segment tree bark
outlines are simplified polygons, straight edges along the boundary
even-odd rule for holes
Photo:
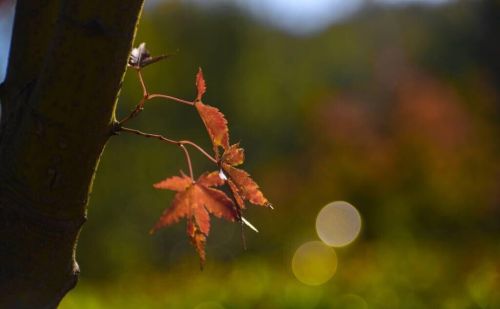
[[[0,90],[2,113],[0,132],[0,308],[54,308],[77,281],[79,269],[75,259],[75,251],[79,231],[86,218],[86,208],[94,174],[102,151],[111,134],[114,118],[115,105],[135,32],[136,25],[142,9],[143,0],[86,0],[18,0],[8,69],[6,79]]]

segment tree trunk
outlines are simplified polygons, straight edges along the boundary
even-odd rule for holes
[[[143,0],[86,0],[18,0],[7,77],[0,89],[2,112],[0,131],[0,308],[55,308],[67,292],[75,286],[79,271],[75,258],[76,243],[80,229],[86,218],[86,207],[95,171],[102,151],[111,134],[114,118],[115,104],[125,70]]]

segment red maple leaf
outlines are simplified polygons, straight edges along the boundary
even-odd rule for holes
[[[202,267],[205,261],[205,242],[210,230],[210,219],[209,214],[232,221],[238,220],[239,216],[232,201],[224,192],[211,187],[222,185],[224,182],[219,176],[218,172],[204,173],[195,183],[190,177],[185,175],[168,178],[154,185],[154,188],[172,190],[177,192],[170,208],[166,209],[156,224],[151,230],[152,233],[163,227],[179,221],[182,218],[187,218],[187,232],[188,236],[198,252]]]
[[[240,210],[245,208],[244,200],[248,200],[252,204],[263,206],[272,207],[268,200],[265,197],[257,184],[246,171],[235,167],[242,164],[244,161],[244,149],[239,147],[239,144],[233,144],[225,150],[221,158],[220,165],[225,176],[230,189]]]
[[[222,113],[216,108],[209,105],[204,104],[200,101],[195,102],[195,106],[208,132],[213,145],[214,152],[218,158],[218,147],[221,147],[226,150],[229,146],[229,134],[228,130],[227,121]]]
[[[196,83],[198,93],[195,102],[195,106],[208,132],[211,139],[216,157],[218,160],[219,152],[218,146],[226,150],[229,146],[229,133],[226,118],[217,108],[204,104],[201,100],[203,95],[206,91],[206,85],[201,68],[200,68],[197,74]]]

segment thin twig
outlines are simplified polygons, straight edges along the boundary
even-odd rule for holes
[[[214,163],[217,164],[217,160],[214,158],[209,154],[200,146],[193,142],[185,140],[178,141],[170,139],[167,138],[161,135],[157,134],[146,133],[138,130],[125,127],[119,126],[117,130],[118,131],[122,131],[130,133],[148,138],[152,138],[160,140],[167,143],[176,145],[181,146],[188,145],[192,146],[196,149],[207,158]]]
[[[153,134],[147,133],[134,129],[120,126],[117,131],[122,131],[126,132],[145,137],[158,139],[169,144],[180,145],[178,141],[170,139],[158,134]]]
[[[119,122],[120,126],[124,124],[131,119],[137,116],[142,110],[146,101],[147,97],[145,95],[139,102],[131,113]]]
[[[192,106],[194,106],[194,102],[189,101],[177,98],[172,96],[161,94],[149,94],[147,97],[148,101],[150,99],[157,98],[161,98],[174,101]]]
[[[191,159],[188,151],[184,145],[184,144],[174,140],[170,139],[158,134],[153,134],[145,133],[141,131],[129,128],[123,127],[119,127],[119,131],[129,132],[130,133],[148,138],[155,138],[167,143],[176,145],[180,147],[183,151],[185,155],[188,166],[189,172],[191,179],[194,179],[193,175],[193,171]]]
[[[143,93],[143,96],[132,112],[119,122],[120,126],[124,124],[130,120],[131,119],[135,117],[143,110],[144,106],[145,103],[149,96],[147,90],[142,74],[140,68],[136,69]]]

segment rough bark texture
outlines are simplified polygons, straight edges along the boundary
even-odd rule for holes
[[[64,295],[76,284],[79,271],[75,258],[75,249],[79,231],[86,218],[86,207],[93,177],[103,148],[110,136],[116,100],[126,66],[143,0],[86,0],[18,0],[7,77],[0,89],[2,116],[0,131],[0,308],[52,308],[57,306]]]

